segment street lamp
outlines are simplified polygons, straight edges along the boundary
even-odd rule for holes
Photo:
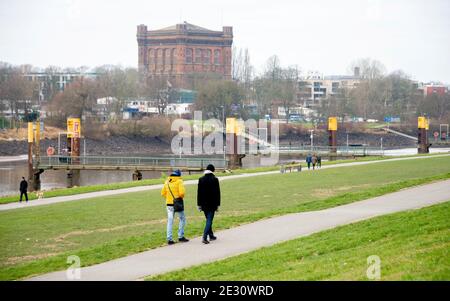
[[[225,116],[225,110],[224,105],[221,105],[222,111],[222,139],[224,134],[226,138],[226,133]],[[225,138],[225,143],[223,143],[223,155],[224,163],[225,165],[226,155],[226,140]]]
[[[311,151],[313,151],[313,134],[314,130],[310,130],[311,134],[310,133],[311,147]]]

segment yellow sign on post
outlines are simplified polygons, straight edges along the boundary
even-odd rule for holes
[[[40,125],[35,123],[34,125],[35,131],[35,141],[37,145],[38,146],[39,146],[40,140]]]
[[[81,123],[80,118],[68,118],[67,121],[67,137],[70,138],[80,138],[81,136]]]
[[[226,118],[226,131],[227,135],[229,133],[234,134],[236,131],[236,118]]]
[[[418,128],[421,129],[427,129],[428,125],[427,127],[427,122],[426,117],[422,116],[418,117]]]
[[[29,143],[33,143],[34,139],[33,123],[32,122],[28,122],[28,141]]]
[[[335,131],[337,131],[337,117],[329,117],[328,120],[328,130]]]
[[[235,125],[235,131],[236,135],[240,136],[241,135],[245,132],[245,125],[243,121],[244,120],[236,120]]]

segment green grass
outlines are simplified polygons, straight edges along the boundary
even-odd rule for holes
[[[231,280],[368,280],[366,273],[368,267],[367,258],[372,255],[379,256],[381,263],[381,280],[450,280],[450,202],[426,208],[387,215],[321,232],[308,236],[212,263],[181,270],[150,278],[154,280],[212,280],[216,281]]]
[[[0,279],[15,279],[66,268],[66,257],[73,254],[80,256],[82,266],[87,266],[160,246],[165,243],[165,206],[158,190],[123,194],[0,212]],[[424,160],[409,160],[321,170],[305,173],[272,174],[226,181],[221,184],[223,203],[215,226],[217,230],[233,227],[238,225],[281,214],[327,208],[392,192],[407,187],[438,180],[450,178],[450,157],[437,157]],[[188,224],[186,233],[188,237],[200,236],[205,218],[196,210],[196,185],[188,185],[185,199]]]
[[[112,190],[142,186],[151,185],[155,185],[164,183],[165,179],[164,177],[156,179],[147,179],[140,181],[125,182],[96,185],[67,188],[62,188],[50,190],[45,192],[45,198],[73,195],[99,191]],[[272,166],[270,167],[263,167],[233,170],[232,174],[224,173],[217,174],[219,177],[246,173],[253,173],[269,171],[279,170],[280,166]],[[386,159],[388,157],[380,157],[376,156],[374,157],[367,157],[354,159],[331,161],[324,161],[322,165],[329,165],[347,163],[357,161],[369,161]],[[12,195],[0,197],[0,204],[18,202],[19,195]],[[197,174],[182,176],[186,180],[198,179],[201,175]],[[37,199],[36,193],[32,192],[28,194],[29,200]]]

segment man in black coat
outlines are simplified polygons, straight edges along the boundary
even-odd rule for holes
[[[28,184],[24,177],[22,177],[22,181],[20,183],[20,198],[19,202],[23,201],[22,200],[23,195],[25,195],[26,202],[28,202],[28,197],[27,192]]]
[[[209,244],[208,237],[209,236],[210,241],[218,239],[213,234],[212,226],[215,212],[218,211],[220,204],[220,188],[218,179],[214,175],[215,168],[211,163],[206,168],[204,176],[199,179],[198,185],[197,200],[198,209],[204,212],[206,220],[202,243]]]

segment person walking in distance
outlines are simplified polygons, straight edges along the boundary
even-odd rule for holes
[[[211,164],[209,164],[206,169],[203,176],[199,180],[198,184],[197,199],[197,203],[199,211],[203,211],[206,219],[202,242],[205,244],[209,244],[208,237],[209,236],[210,241],[216,240],[218,238],[214,236],[212,227],[215,213],[219,209],[221,200],[219,180],[214,176],[215,167]]]
[[[317,157],[317,167],[320,168],[321,168],[321,157],[319,154]]]
[[[311,154],[308,154],[306,158],[306,161],[308,168],[309,171],[311,165],[312,159]]]
[[[312,165],[314,171],[317,163],[317,157],[315,153],[312,157]]]
[[[188,242],[189,240],[184,237],[184,230],[186,223],[186,219],[184,209],[184,204],[180,207],[176,202],[182,202],[185,195],[185,188],[183,182],[181,178],[181,170],[175,170],[168,178],[165,183],[160,194],[166,198],[166,206],[168,218],[167,223],[167,241],[170,246],[175,243],[172,236],[173,228],[173,224],[175,213],[178,213],[179,218],[178,237],[178,242]]]
[[[22,177],[22,181],[20,183],[20,188],[19,186],[20,192],[20,198],[19,203],[22,202],[22,198],[24,194],[25,196],[26,202],[28,202],[28,197],[27,192],[28,184],[24,177]]]

